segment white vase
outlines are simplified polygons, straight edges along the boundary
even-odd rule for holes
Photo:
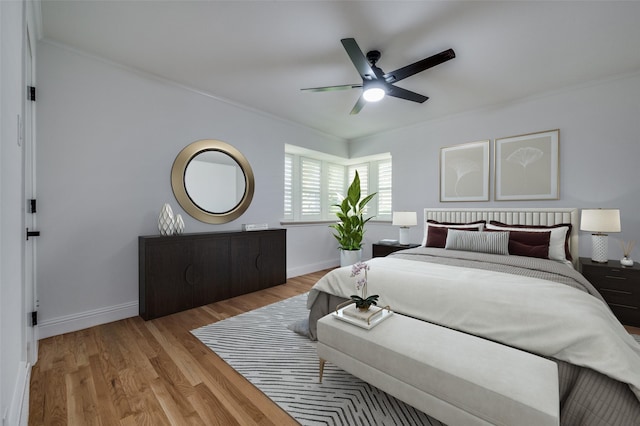
[[[183,233],[185,228],[185,225],[181,215],[177,214],[174,219],[174,233],[175,235],[179,235]]]
[[[340,249],[340,267],[348,266],[352,265],[361,261],[362,257],[362,249],[356,250],[346,250]]]
[[[628,267],[633,266],[634,262],[632,259],[626,256],[620,260],[621,265],[626,266]]]
[[[158,228],[161,235],[166,236],[173,235],[175,229],[174,218],[172,210],[169,204],[165,203],[162,208],[158,220]]]

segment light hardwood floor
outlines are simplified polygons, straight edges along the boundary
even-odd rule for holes
[[[190,330],[306,292],[328,269],[288,280],[286,284],[149,321],[136,317],[41,340],[39,346],[39,359],[31,372],[29,425],[247,425],[297,425],[298,423],[194,337],[190,334]]]
[[[39,360],[33,369],[31,378],[29,424],[34,425],[254,425],[298,425],[293,419],[199,341],[190,334],[190,330],[306,292],[326,271],[319,272],[291,279],[283,285],[146,322],[136,317],[46,339],[40,341]],[[640,328],[627,327],[628,332],[640,335]]]

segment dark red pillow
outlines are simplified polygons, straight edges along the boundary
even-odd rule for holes
[[[508,250],[510,255],[524,256],[548,259],[549,251],[549,247],[551,232],[537,232],[515,231],[509,230],[509,237]],[[491,229],[487,229],[488,232],[500,232],[502,231]]]
[[[427,232],[426,247],[445,248],[449,228],[445,226],[429,226]],[[467,231],[479,231],[478,227],[460,228],[457,227],[452,229]]]
[[[569,247],[570,236],[572,231],[572,224],[568,223],[552,225],[509,225],[501,222],[495,221],[488,222],[492,225],[503,227],[516,228],[542,229],[550,229],[564,227],[568,228],[566,233],[564,246],[565,256],[567,260],[572,261],[572,258]]]

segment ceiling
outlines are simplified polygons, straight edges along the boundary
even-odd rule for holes
[[[71,1],[41,0],[43,38],[161,77],[240,106],[257,110],[348,140],[453,114],[485,108],[609,77],[640,72],[640,24],[640,2],[588,1],[352,1],[242,1],[75,0]],[[367,104],[358,116],[349,114],[360,93],[358,89],[319,93],[300,91],[304,88],[362,82],[340,42],[340,38],[354,37],[364,52],[377,49],[383,53],[378,65],[387,72],[453,47],[457,58],[396,83],[401,87],[429,96],[429,100],[421,104],[388,97],[376,104]]]

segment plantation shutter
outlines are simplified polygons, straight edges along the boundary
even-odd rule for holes
[[[341,165],[331,163],[327,163],[327,202],[329,213],[331,219],[335,218],[335,213],[340,209],[333,204],[340,204],[346,195],[345,180],[345,168]]]
[[[392,213],[392,162],[390,158],[389,160],[382,160],[378,162],[378,192],[376,197],[378,202],[378,216],[380,219],[385,216],[391,217]]]
[[[293,156],[289,154],[285,154],[284,173],[284,213],[283,217],[286,219],[293,219]]]
[[[315,217],[320,218],[321,212],[321,175],[322,165],[321,161],[303,157],[300,158],[301,179],[301,216],[308,219]]]

